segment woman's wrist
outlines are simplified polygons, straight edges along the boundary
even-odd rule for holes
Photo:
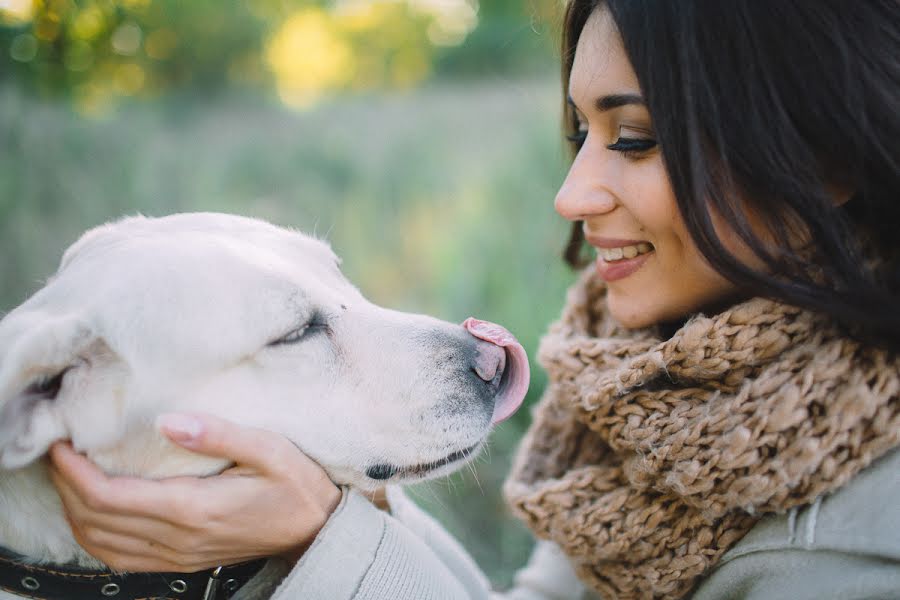
[[[291,565],[296,564],[309,548],[321,530],[325,525],[339,505],[343,495],[342,490],[332,482],[328,481],[328,483],[323,490],[320,499],[321,512],[315,521],[319,524],[296,545],[278,555],[288,561]]]

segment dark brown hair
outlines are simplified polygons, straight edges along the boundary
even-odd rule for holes
[[[610,10],[642,90],[682,218],[700,252],[717,271],[743,289],[827,314],[856,334],[900,349],[900,274],[897,261],[900,220],[900,6],[896,0],[843,1],[739,0],[731,3],[714,0],[572,0],[567,7],[563,36],[563,85],[566,94],[577,41],[588,18],[596,9]],[[716,233],[710,216],[714,210],[766,265],[765,271],[752,270],[727,251]],[[576,222],[564,256],[573,267],[582,264],[583,233]],[[746,217],[752,210],[773,239],[765,242],[754,233]],[[802,252],[791,248],[791,243],[801,231],[811,242]],[[566,104],[565,130],[572,135],[578,129],[574,116]],[[838,206],[834,200],[834,189],[848,190],[849,200]]]

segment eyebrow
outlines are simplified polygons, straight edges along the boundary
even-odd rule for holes
[[[646,105],[644,98],[636,94],[613,94],[600,97],[595,100],[594,105],[597,111],[604,112],[623,106],[635,104],[640,105]],[[575,104],[571,96],[567,96],[567,101],[574,108]]]

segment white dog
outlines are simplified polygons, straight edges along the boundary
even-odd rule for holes
[[[325,468],[335,482],[370,490],[387,483],[400,483],[447,474],[478,453],[492,424],[506,418],[520,405],[528,385],[528,365],[523,348],[501,327],[470,318],[461,326],[422,316],[391,311],[372,305],[341,275],[338,259],[324,242],[250,218],[205,213],[177,215],[158,219],[130,218],[90,230],[65,253],[59,270],[42,289],[0,321],[0,544],[10,556],[18,555],[31,562],[99,569],[103,567],[76,544],[40,457],[55,440],[67,439],[108,473],[155,478],[216,473],[227,467],[222,461],[194,455],[167,442],[155,428],[155,416],[172,411],[211,412],[233,421],[282,433]],[[0,587],[40,598],[40,570]]]

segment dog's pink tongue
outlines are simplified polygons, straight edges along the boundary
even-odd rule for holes
[[[504,377],[506,382],[496,400],[491,424],[496,424],[508,418],[517,410],[524,400],[530,381],[530,370],[526,352],[522,346],[510,332],[498,324],[469,317],[461,324],[472,336],[504,348],[507,355],[507,367],[508,372]]]

